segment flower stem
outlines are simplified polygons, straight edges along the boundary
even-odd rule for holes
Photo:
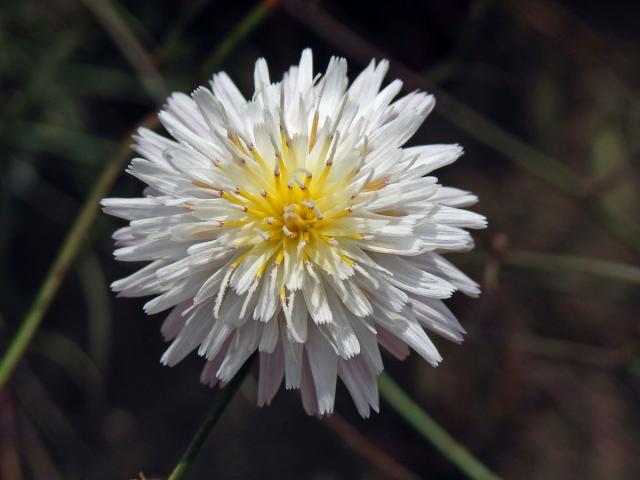
[[[640,268],[635,266],[619,262],[590,257],[529,251],[507,251],[504,256],[503,263],[515,267],[521,267],[552,272],[572,272],[597,276],[636,284],[640,284]]]
[[[385,58],[391,61],[390,73],[402,79],[404,87],[410,91],[415,89],[429,91],[435,95],[441,108],[437,111],[451,123],[494,150],[502,154],[520,168],[539,178],[570,198],[597,220],[606,230],[636,254],[640,253],[640,225],[631,218],[608,205],[601,197],[586,199],[581,176],[563,163],[521,140],[502,127],[494,123],[461,101],[432,84],[429,79],[396,61],[386,52],[376,46],[325,11],[318,2],[305,2],[301,0],[287,0],[282,2],[284,10],[301,23],[317,34],[336,49],[366,65],[373,58]]]
[[[68,270],[86,240],[86,237],[99,209],[99,202],[109,191],[122,169],[122,165],[130,155],[130,135],[127,135],[116,153],[100,176],[67,235],[55,259],[30,308],[20,324],[18,331],[0,360],[0,393],[4,389],[14,370],[30,344],[49,306],[53,300]],[[232,41],[223,42],[213,53],[214,62],[210,63],[212,70],[219,67],[221,62],[264,20],[275,6],[277,2],[264,0],[260,2],[246,14],[229,34]],[[153,129],[158,123],[157,116],[152,112],[141,125]]]
[[[248,12],[246,16],[238,23],[232,32],[221,41],[210,57],[205,60],[200,70],[202,74],[209,76],[235,48],[239,42],[251,32],[257,28],[278,4],[278,0],[263,0],[258,2],[254,8]]]
[[[114,7],[109,0],[82,0],[86,7],[91,11],[121,52],[131,67],[137,74],[143,86],[155,102],[160,103],[166,98],[167,90],[165,82],[158,70],[154,60],[129,28],[127,24]]]
[[[211,431],[221,417],[226,408],[246,377],[253,363],[253,357],[247,360],[241,369],[219,393],[216,398],[213,406],[183,455],[167,480],[179,480],[183,479],[194,462]]]
[[[428,441],[444,456],[464,473],[469,478],[475,480],[500,480],[499,476],[490,470],[468,451],[465,447],[460,444],[437,423],[391,379],[392,378],[384,371],[379,377],[379,387],[381,395],[400,416]]]
[[[28,312],[21,323],[19,329],[0,361],[0,392],[4,389],[15,368],[32,340],[47,310],[59,288],[70,266],[76,257],[81,247],[85,244],[88,231],[94,220],[98,210],[100,199],[105,196],[120,173],[123,165],[129,155],[130,136],[128,135],[98,180],[68,233],[62,246],[48,274]],[[150,114],[141,125],[151,128],[156,125],[157,121],[155,114]]]

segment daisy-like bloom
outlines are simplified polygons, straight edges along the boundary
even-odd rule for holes
[[[280,82],[272,84],[264,58],[255,63],[253,98],[248,102],[225,73],[215,74],[210,89],[200,87],[190,96],[174,92],[158,116],[173,140],[140,128],[134,149],[142,156],[133,160],[127,171],[148,185],[142,198],[114,198],[102,200],[105,212],[131,222],[115,232],[117,260],[152,262],[111,287],[125,297],[157,295],[143,306],[148,315],[172,309],[161,328],[165,338],[172,342],[160,361],[172,367],[195,349],[207,360],[200,381],[210,385],[228,382],[255,351],[259,352],[258,405],[269,404],[284,380],[287,389],[300,389],[304,408],[308,414],[324,415],[333,412],[337,377],[341,378],[362,416],[378,410],[377,376],[383,369],[380,347],[403,360],[412,348],[433,366],[442,358],[424,329],[460,343],[464,330],[442,300],[458,290],[475,297],[479,286],[442,257],[440,252],[469,250],[474,242],[465,228],[484,228],[485,217],[460,208],[476,203],[477,198],[466,191],[440,186],[430,172],[455,161],[463,152],[459,145],[427,145],[403,148],[435,105],[433,97],[418,91],[394,101],[403,84],[397,79],[381,89],[388,61],[373,62],[349,85],[346,60],[332,57],[325,74],[314,76],[311,50],[303,50],[299,65],[291,67]]]

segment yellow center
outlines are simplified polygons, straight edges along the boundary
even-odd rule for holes
[[[278,144],[272,139],[273,157],[264,158],[254,145],[241,139],[234,133],[228,133],[228,146],[235,158],[234,162],[221,166],[232,181],[240,186],[232,190],[219,190],[220,196],[242,212],[220,223],[220,227],[227,227],[233,236],[232,245],[245,251],[232,263],[232,270],[246,259],[259,257],[261,265],[256,274],[259,279],[269,264],[279,265],[283,262],[312,262],[331,274],[341,262],[353,268],[354,262],[343,249],[346,241],[362,240],[363,236],[355,230],[350,219],[352,197],[349,188],[357,172],[353,158],[346,159],[337,172],[332,164],[338,138],[325,131],[316,138],[316,123],[308,139],[297,137],[292,141],[283,130]],[[376,184],[368,184],[364,190],[375,190],[381,187]]]

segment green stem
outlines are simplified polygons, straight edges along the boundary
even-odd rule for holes
[[[0,361],[0,392],[4,389],[17,364],[31,342],[47,310],[59,288],[69,268],[81,247],[86,241],[87,233],[95,218],[99,207],[100,200],[106,195],[121,172],[124,163],[129,155],[130,136],[128,135],[98,180],[68,233],[54,262],[38,292],[36,297],[29,310],[21,323],[18,331]],[[152,127],[157,123],[156,115],[151,115],[143,122],[143,126]]]
[[[615,237],[630,248],[636,255],[640,254],[640,226],[626,215],[618,210],[607,204],[605,199],[600,197],[588,199],[584,202],[585,207],[590,215],[603,226]]]
[[[223,59],[225,58],[234,50],[238,43],[257,27],[268,15],[277,4],[276,1],[263,0],[258,3],[237,25],[231,34],[225,37],[209,58],[204,61],[201,70],[205,77],[209,77],[214,70],[221,64]]]
[[[453,124],[477,140],[489,146],[506,157],[519,167],[533,175],[545,181],[563,193],[574,196],[579,193],[579,177],[571,169],[555,159],[541,152],[526,142],[521,140],[454,97],[448,94],[436,86],[431,86],[430,90],[436,97],[441,108],[437,112]]]
[[[524,251],[512,251],[505,254],[504,259],[504,263],[511,266],[537,269],[555,272],[574,272],[595,275],[636,284],[640,284],[640,268],[622,263],[594,258],[571,255],[563,255]]]
[[[90,195],[84,204],[55,259],[28,312],[22,321],[16,334],[0,360],[0,393],[3,390],[21,358],[32,340],[45,314],[83,243],[99,209],[99,202],[109,191],[115,180],[121,172],[123,165],[130,153],[130,135],[126,135],[119,149],[97,181]],[[266,2],[259,2],[240,22],[229,35],[233,42],[225,41],[217,48],[212,57],[216,61],[211,63],[213,69],[219,66],[218,62],[222,62],[237,46],[265,17],[270,8]],[[141,125],[153,129],[158,123],[156,115],[151,113]]]
[[[240,387],[250,370],[253,363],[253,358],[247,360],[241,369],[219,393],[210,411],[185,452],[167,480],[179,480],[183,479],[194,462],[214,426],[215,426],[233,397]]]
[[[284,8],[294,18],[314,32],[335,48],[365,64],[373,58],[386,58],[392,60],[390,72],[403,80],[405,88],[409,90],[418,89],[432,92],[438,100],[440,108],[435,110],[449,121],[474,138],[502,154],[520,168],[541,179],[572,199],[579,202],[614,236],[636,253],[640,253],[640,225],[610,207],[599,198],[590,203],[584,200],[584,189],[581,185],[581,176],[563,163],[543,153],[485,117],[459,100],[430,83],[428,79],[391,58],[383,49],[378,48],[329,14],[316,2],[305,2],[301,0],[287,0],[282,3]]]
[[[444,456],[464,473],[469,478],[475,480],[500,480],[499,476],[491,471],[458,442],[439,425],[393,381],[387,373],[383,372],[379,377],[379,387],[381,396],[390,404],[393,409]]]
[[[156,66],[154,60],[138,40],[118,11],[109,0],[82,0],[86,7],[91,11],[119,49],[133,70],[137,73],[142,84],[152,98],[159,103],[166,99],[167,89],[165,83]]]

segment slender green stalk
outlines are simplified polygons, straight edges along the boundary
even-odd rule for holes
[[[500,480],[499,476],[490,470],[468,451],[465,447],[460,444],[437,423],[393,381],[387,373],[383,372],[379,377],[379,387],[381,395],[401,417],[438,450],[444,456],[457,467],[469,478],[475,480]]]
[[[247,360],[241,369],[222,390],[218,394],[213,405],[204,421],[197,432],[183,455],[167,480],[179,480],[183,479],[194,462],[214,426],[215,426],[233,397],[240,387],[250,370],[253,363],[253,358]]]
[[[164,80],[158,71],[153,59],[141,44],[109,0],[82,0],[85,5],[94,15],[120,50],[132,68],[138,75],[142,84],[153,99],[157,102],[161,102],[166,98],[167,90]]]
[[[640,226],[629,218],[607,205],[602,199],[596,198],[585,201],[585,192],[579,175],[560,161],[543,153],[485,117],[459,100],[443,91],[431,83],[428,78],[412,70],[390,57],[388,53],[374,45],[326,12],[317,2],[305,2],[301,0],[283,0],[283,7],[291,16],[316,33],[332,46],[366,65],[373,58],[386,58],[391,60],[391,73],[402,79],[407,90],[418,89],[430,91],[435,94],[441,108],[435,110],[450,122],[481,142],[502,154],[520,168],[542,180],[576,201],[612,235],[637,254],[640,253]]]
[[[471,136],[502,154],[522,169],[543,180],[565,194],[574,195],[579,194],[579,177],[571,169],[552,157],[545,154],[518,138],[454,97],[435,86],[431,86],[430,90],[437,98],[441,108],[437,112],[453,124]],[[426,81],[422,80],[423,86],[427,86]]]
[[[529,268],[552,271],[572,272],[590,274],[637,284],[640,284],[640,268],[622,263],[594,258],[570,255],[563,255],[524,251],[514,251],[512,252],[507,252],[504,257],[504,263],[512,266]]]
[[[130,135],[127,135],[116,153],[97,181],[76,219],[60,249],[52,266],[38,292],[35,299],[19,327],[18,331],[0,360],[0,392],[3,390],[21,358],[32,340],[48,308],[56,294],[67,272],[83,243],[99,209],[99,201],[107,194],[122,168],[129,155]],[[240,22],[230,34],[229,38],[233,38],[233,42],[223,42],[213,54],[217,62],[222,62],[237,46],[266,16],[262,14],[256,19],[257,12],[267,12],[264,2],[259,2]],[[153,129],[158,123],[156,115],[151,113],[141,125]],[[220,65],[212,64],[212,69]]]
[[[604,199],[600,197],[595,197],[584,200],[584,205],[587,211],[591,216],[608,230],[612,235],[632,249],[635,254],[640,254],[640,226],[626,215],[618,210],[608,205]]]
[[[87,233],[95,218],[98,210],[100,200],[107,194],[114,182],[121,172],[123,165],[129,156],[130,135],[128,135],[110,161],[98,180],[68,233],[46,278],[29,310],[21,323],[17,333],[0,361],[0,392],[4,389],[17,364],[33,338],[42,320],[44,315],[56,294],[70,266],[76,257],[78,252],[86,240]],[[143,126],[152,127],[158,123],[155,115],[151,115],[143,122]]]
[[[205,76],[209,76],[235,48],[239,42],[259,26],[278,3],[273,0],[263,0],[258,3],[237,25],[231,34],[225,37],[209,58],[205,60],[202,66],[201,71]]]

